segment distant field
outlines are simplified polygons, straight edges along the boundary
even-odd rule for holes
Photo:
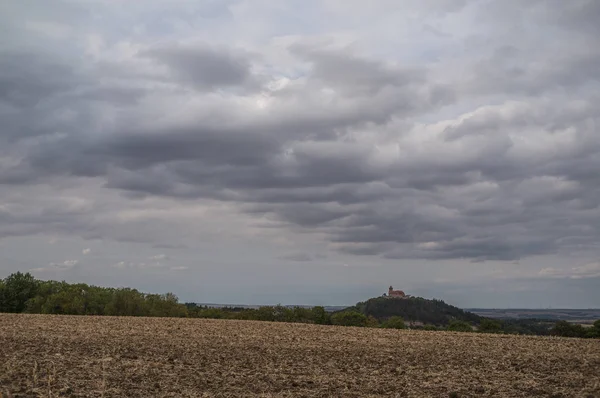
[[[338,397],[448,397],[453,391],[460,397],[600,397],[600,344],[595,340],[416,331],[406,331],[243,321],[155,318],[86,317],[0,314],[0,391],[11,391],[13,396],[76,397]]]
[[[600,318],[600,309],[477,309],[475,308],[466,310],[481,316],[500,319],[541,319],[553,321],[565,320],[574,323],[587,324],[591,324]]]

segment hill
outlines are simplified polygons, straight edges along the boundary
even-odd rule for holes
[[[383,321],[393,316],[400,316],[405,320],[411,322],[421,322],[425,324],[432,324],[438,326],[444,326],[453,320],[465,321],[474,324],[478,324],[485,318],[475,314],[448,304],[441,300],[433,299],[427,299],[419,297],[412,297],[400,299],[381,297],[370,299],[364,302],[359,302],[355,306],[347,308],[345,311],[351,310],[359,312],[367,316],[372,316],[379,321]]]

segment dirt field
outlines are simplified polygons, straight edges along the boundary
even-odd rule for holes
[[[13,397],[35,396],[54,397],[338,397],[476,397],[600,397],[600,342],[591,340],[350,328],[296,324],[186,319],[87,317],[0,314],[0,390],[5,398],[9,390]]]

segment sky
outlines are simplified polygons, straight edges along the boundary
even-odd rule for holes
[[[113,0],[0,1],[0,278],[20,270],[41,278],[110,286],[127,286],[154,293],[173,292],[183,301],[249,304],[349,305],[386,292],[389,285],[413,295],[441,299],[460,307],[600,308],[600,2],[595,0],[377,0],[370,2],[351,0],[151,0],[126,2]]]

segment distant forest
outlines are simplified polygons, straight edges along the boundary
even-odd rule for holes
[[[310,308],[277,306],[264,306],[257,308],[213,308],[192,303],[180,303],[177,296],[171,293],[161,294],[146,294],[130,288],[110,288],[94,286],[81,283],[71,284],[66,282],[36,280],[31,274],[17,272],[0,281],[0,312],[40,314],[127,316],[206,318],[249,320],[279,322],[291,322],[363,327],[377,327],[401,329],[409,327],[414,329],[471,332],[549,335],[569,337],[600,338],[600,319],[591,327],[585,327],[564,321],[554,323],[543,320],[496,320],[479,316],[447,304],[440,300],[431,300],[415,297],[400,299],[374,298],[343,310],[330,313],[320,306]]]

